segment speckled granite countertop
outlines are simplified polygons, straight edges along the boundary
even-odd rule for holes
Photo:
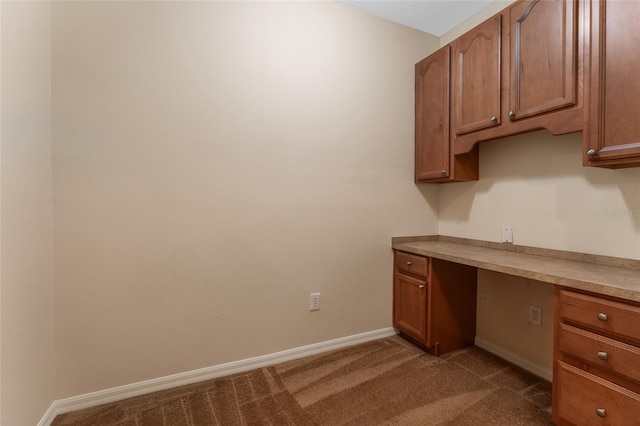
[[[442,236],[423,236],[419,237],[392,237],[392,249],[440,259],[563,286],[640,302],[640,260],[618,258],[563,251]]]

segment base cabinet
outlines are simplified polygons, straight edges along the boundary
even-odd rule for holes
[[[640,425],[640,327],[640,304],[557,288],[555,298],[553,406],[553,421],[559,425]]]
[[[474,344],[476,325],[477,269],[473,267],[398,251],[396,251],[394,261],[394,289],[393,324],[402,336],[437,356]]]

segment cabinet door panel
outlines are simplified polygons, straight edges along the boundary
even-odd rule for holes
[[[534,0],[516,4],[510,9],[511,29],[511,68],[510,73],[511,85],[509,117],[513,120],[530,116],[575,104],[576,100],[577,60],[576,38],[577,30],[577,2],[569,0]]]
[[[450,48],[447,46],[416,64],[416,103],[415,118],[416,128],[415,177],[416,181],[420,181],[445,178],[449,176],[449,149],[450,145],[449,126],[449,80]]]
[[[637,26],[640,21],[640,2],[630,1],[604,1],[600,2],[593,0],[591,4],[591,45],[589,63],[590,86],[585,92],[588,102],[589,111],[585,128],[585,148],[584,159],[585,165],[603,165],[612,167],[630,165],[640,165],[640,122],[637,118],[640,113],[640,56],[636,53],[640,42],[640,31]]]
[[[500,77],[501,15],[496,15],[453,42],[453,62],[452,66],[454,114],[454,128],[456,135],[462,134],[494,126],[500,124]]]
[[[427,293],[426,282],[401,274],[396,274],[394,286],[394,325],[403,332],[408,334],[422,343],[427,343]]]

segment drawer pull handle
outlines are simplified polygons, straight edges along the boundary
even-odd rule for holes
[[[412,262],[411,261],[407,261],[406,264],[410,266],[411,264],[412,266]]]
[[[599,408],[595,410],[597,415],[602,418],[604,418],[606,417],[606,413],[605,409],[601,408]]]
[[[608,358],[608,354],[605,352],[598,352],[597,355],[601,360],[607,360]]]
[[[606,322],[608,320],[608,316],[607,315],[603,313],[599,313],[597,316],[597,318],[601,321]]]
[[[423,284],[419,285],[419,289],[424,289],[425,287],[425,285],[421,285]]]

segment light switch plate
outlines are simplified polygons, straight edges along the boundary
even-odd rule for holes
[[[513,235],[511,226],[503,226],[502,229],[502,236],[501,241],[505,243],[513,243]]]

